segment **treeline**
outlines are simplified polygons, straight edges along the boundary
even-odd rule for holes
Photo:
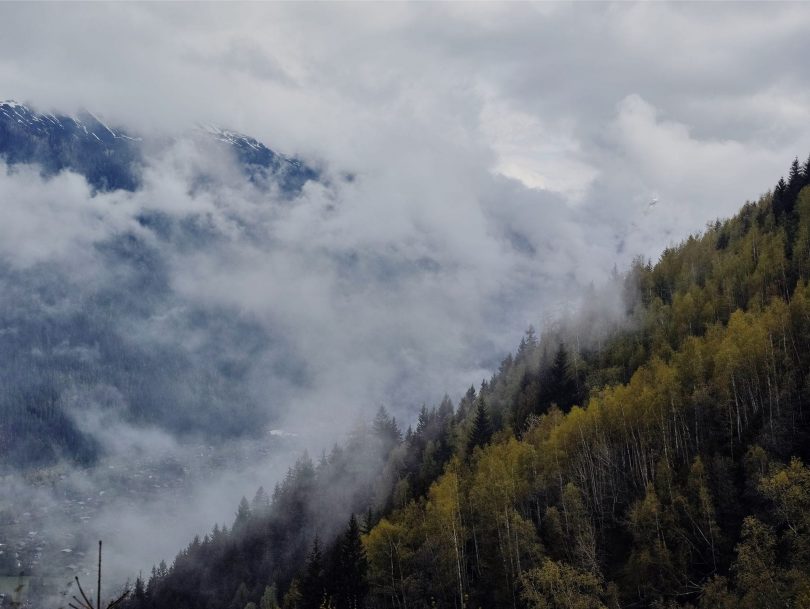
[[[454,406],[447,398],[437,408],[422,410],[416,429],[403,433],[383,410],[372,425],[316,465],[302,459],[267,504],[243,502],[233,528],[194,542],[170,567],[158,569],[146,584],[140,583],[131,602],[136,607],[267,609],[455,607],[572,608],[656,607],[745,608],[810,606],[810,452],[808,413],[810,366],[810,160],[803,167],[796,161],[773,193],[743,207],[739,214],[664,252],[657,265],[639,259],[621,280],[629,325],[620,323],[595,346],[575,339],[590,330],[570,323],[537,339],[531,329],[495,375]],[[331,498],[336,489],[355,489],[351,499],[337,504]],[[368,445],[379,451],[376,463],[368,464]]]

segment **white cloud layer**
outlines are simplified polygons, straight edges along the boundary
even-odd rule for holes
[[[320,163],[338,186],[311,185],[290,205],[268,199],[239,178],[228,158],[213,157],[192,138],[181,138],[151,154],[140,192],[93,195],[81,178],[68,172],[44,181],[33,169],[0,167],[0,258],[20,270],[51,261],[92,282],[106,281],[96,244],[128,230],[153,238],[135,220],[145,209],[193,219],[217,236],[211,248],[190,248],[155,242],[167,262],[176,306],[137,328],[139,340],[181,340],[192,349],[199,336],[171,327],[182,303],[225,308],[258,323],[304,364],[306,382],[293,386],[273,373],[279,353],[253,363],[254,390],[293,432],[308,425],[329,438],[381,402],[394,403],[406,420],[425,401],[458,392],[487,375],[530,323],[538,325],[576,301],[582,289],[639,254],[651,256],[769,189],[794,156],[810,152],[810,4],[185,4],[33,4],[0,4],[0,96],[63,112],[86,107],[113,124],[150,136],[175,136],[202,122],[247,132],[272,148]],[[219,177],[215,188],[194,190],[192,177],[201,170]],[[356,174],[355,182],[339,182],[341,171]]]

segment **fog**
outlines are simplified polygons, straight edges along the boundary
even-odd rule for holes
[[[809,9],[801,5],[758,6],[640,5],[267,5],[37,4],[0,7],[0,98],[13,98],[45,111],[75,112],[84,107],[143,140],[137,190],[98,191],[76,172],[44,176],[37,166],[0,164],[0,349],[5,358],[3,408],[46,403],[65,415],[56,449],[27,444],[25,459],[52,451],[36,473],[13,471],[20,454],[8,455],[3,480],[16,520],[35,503],[44,525],[78,546],[104,537],[111,581],[122,581],[175,554],[190,538],[232,518],[241,495],[271,487],[304,449],[317,456],[384,404],[407,427],[423,403],[436,404],[446,392],[454,399],[492,373],[531,323],[541,329],[580,309],[595,326],[578,339],[598,339],[597,325],[622,315],[621,301],[604,287],[614,267],[623,271],[637,254],[654,259],[667,247],[767,191],[793,158],[810,150],[807,64]],[[246,178],[235,157],[194,129],[202,123],[238,129],[319,169],[320,175],[292,197]],[[68,512],[58,512],[66,496],[74,502]]]
[[[119,584],[174,554],[195,535],[209,532],[214,523],[230,524],[240,496],[251,496],[260,485],[271,488],[304,449],[317,456],[364,422],[383,404],[407,426],[423,404],[436,404],[447,391],[455,397],[490,374],[540,312],[538,301],[551,310],[576,303],[581,286],[599,279],[599,270],[580,261],[589,254],[580,229],[560,198],[485,172],[465,185],[439,179],[418,198],[406,193],[402,184],[426,181],[434,158],[415,161],[387,175],[357,173],[351,180],[328,166],[294,198],[248,181],[229,151],[193,133],[146,142],[140,187],[134,191],[96,191],[80,175],[67,171],[45,177],[36,165],[0,166],[0,187],[10,222],[2,226],[4,348],[13,364],[5,371],[7,402],[51,400],[68,417],[57,430],[73,433],[56,452],[57,464],[31,457],[28,443],[18,450],[26,479],[9,472],[3,482],[15,498],[10,517],[15,532],[30,527],[40,545],[36,563],[64,565],[61,577],[92,566],[92,539],[105,539],[108,583]],[[555,207],[555,214],[541,219],[542,205]],[[80,463],[71,462],[71,451],[88,457]]]

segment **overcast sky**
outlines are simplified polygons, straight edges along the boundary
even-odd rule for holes
[[[628,4],[189,4],[5,4],[0,4],[0,96],[65,114],[83,108],[145,137],[184,134],[197,123],[210,123],[249,133],[276,150],[300,156],[324,169],[331,185],[310,185],[292,204],[270,205],[221,160],[180,138],[150,157],[140,192],[94,195],[79,176],[65,175],[45,181],[34,171],[0,171],[0,255],[3,263],[22,270],[52,261],[89,290],[106,280],[95,244],[125,231],[145,231],[135,220],[141,210],[156,208],[179,217],[204,217],[218,238],[199,250],[160,244],[169,263],[173,309],[156,312],[137,337],[186,345],[204,344],[203,330],[179,322],[188,303],[240,316],[262,326],[276,342],[251,364],[254,393],[293,432],[319,425],[329,439],[384,402],[411,422],[423,400],[436,403],[445,390],[454,396],[491,373],[529,324],[540,325],[571,309],[585,287],[605,281],[614,265],[625,269],[635,254],[650,257],[769,190],[796,155],[805,160],[810,147],[810,3]],[[144,558],[165,556],[189,534],[230,513],[232,500],[205,512]],[[220,173],[213,190],[196,195],[190,185],[199,166]],[[276,373],[279,360],[301,365],[301,384]],[[358,177],[351,184],[338,179],[346,171]]]
[[[446,327],[448,334],[470,331],[467,325],[502,316],[493,350],[502,353],[529,323],[538,324],[566,307],[577,287],[600,281],[615,263],[622,269],[638,253],[655,259],[661,250],[768,190],[794,157],[810,152],[810,6],[805,4],[326,4],[4,4],[0,9],[0,96],[63,112],[86,107],[111,122],[145,134],[175,134],[197,123],[212,123],[249,133],[276,149],[308,158],[336,174],[344,170],[359,175],[358,185],[337,195],[344,200],[339,217],[326,220],[310,205],[287,224],[290,241],[313,233],[325,251],[344,249],[397,256],[406,261],[436,261],[447,271],[441,279],[464,284],[424,309],[420,323],[442,325],[448,316],[464,319],[465,327]],[[269,296],[242,286],[227,285],[227,291],[248,302]],[[489,294],[499,311],[464,313]],[[308,292],[306,276],[297,276],[299,293]],[[311,286],[310,300],[328,297]],[[243,284],[256,279],[243,272]]]
[[[286,247],[207,253],[176,269],[175,288],[185,296],[240,306],[261,316],[273,300],[272,315],[288,324],[305,358],[333,343],[331,356],[319,354],[321,375],[344,374],[337,361],[354,352],[368,355],[364,375],[377,366],[389,367],[375,393],[358,392],[352,399],[381,399],[391,377],[436,375],[417,384],[456,392],[512,346],[529,323],[540,325],[568,307],[581,287],[602,281],[615,263],[622,269],[638,253],[655,259],[663,249],[768,190],[796,154],[803,159],[810,150],[810,4],[248,4],[33,4],[0,6],[0,96],[63,113],[86,107],[112,123],[146,135],[183,133],[196,123],[212,123],[249,133],[278,150],[302,156],[334,176],[351,171],[359,179],[334,191],[311,189],[285,218],[250,217],[257,222],[273,222],[273,239]],[[212,202],[173,200],[167,174],[182,169],[182,148],[149,175],[145,196],[175,211],[199,210]],[[74,234],[56,234],[69,224],[62,217],[44,249],[95,237],[85,222]],[[359,255],[364,262],[350,279],[333,268],[337,257]],[[27,203],[18,223],[34,234],[43,218],[26,220]],[[18,179],[6,192],[28,192]],[[89,196],[72,182],[71,194]]]

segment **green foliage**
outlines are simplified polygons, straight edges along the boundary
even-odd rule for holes
[[[365,549],[361,540],[360,528],[356,518],[352,513],[347,527],[343,534],[338,540],[336,547],[336,555],[330,579],[329,585],[333,591],[334,605],[335,609],[361,609],[365,604],[365,599],[368,592],[368,562]]]
[[[277,580],[285,590],[283,609],[477,607],[576,608],[628,607],[725,609],[810,606],[810,412],[810,174],[796,162],[773,193],[743,207],[739,214],[665,251],[655,265],[640,258],[618,283],[629,319],[592,328],[567,322],[537,338],[532,329],[477,393],[472,386],[455,408],[447,397],[435,408],[422,407],[416,427],[402,436],[395,421],[382,407],[366,434],[359,433],[345,450],[338,448],[316,468],[304,459],[268,503],[242,501],[232,533],[216,531],[188,554],[206,564],[227,565],[227,585],[205,597],[185,590],[202,584],[200,573],[181,555],[170,570],[154,575],[145,589],[153,608],[183,606],[202,609],[258,601],[262,609],[272,609],[264,582]],[[351,461],[369,446],[377,450],[374,471],[350,480],[364,492],[340,516],[369,513],[362,533],[354,515],[342,532],[305,551],[316,530],[306,514],[334,512],[332,503],[318,502],[318,487],[338,487],[364,460]],[[290,556],[295,569],[285,570],[275,555]],[[291,526],[305,533],[294,541],[285,534]],[[599,340],[581,341],[591,330]],[[251,554],[252,543],[265,549]]]
[[[306,563],[301,580],[301,599],[299,605],[300,609],[319,609],[328,595],[326,572],[323,556],[318,538],[316,537]]]
[[[473,450],[478,447],[482,447],[489,443],[492,436],[492,429],[484,398],[479,398],[472,427],[467,444],[467,453],[472,454]]]
[[[301,607],[302,595],[299,588],[299,584],[297,579],[293,579],[287,591],[284,596],[282,604],[282,609],[298,609]]]
[[[466,461],[452,461],[424,498],[394,511],[366,535],[375,606],[428,606],[436,599],[449,606],[599,607],[618,603],[652,607],[700,606],[798,606],[806,588],[810,545],[810,478],[800,460],[779,467],[780,460],[805,452],[808,422],[804,407],[810,366],[810,263],[810,189],[801,190],[807,174],[795,168],[773,196],[745,206],[736,218],[710,226],[707,232],[666,251],[655,266],[639,260],[625,279],[626,303],[636,325],[610,333],[595,351],[567,351],[564,331],[533,342],[523,340],[516,356],[506,358],[497,374],[482,386],[475,409],[465,406],[466,443],[456,454],[469,456]],[[496,429],[509,420],[513,427],[484,440],[482,420]],[[743,481],[735,471],[749,472]]]
[[[278,602],[277,590],[275,584],[266,587],[259,604],[259,609],[280,609]]]
[[[607,609],[600,599],[604,594],[602,583],[599,578],[590,572],[578,569],[567,564],[546,559],[541,566],[525,571],[522,576],[523,590],[523,597],[530,609]]]

